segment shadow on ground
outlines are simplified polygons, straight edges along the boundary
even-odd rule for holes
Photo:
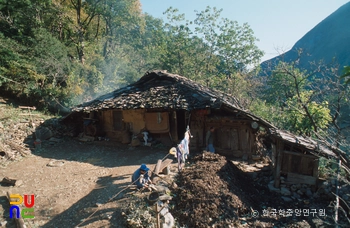
[[[79,225],[79,227],[87,227],[90,225],[92,228],[94,222],[104,220],[104,225],[110,227],[120,227],[121,223],[120,216],[121,216],[120,207],[116,201],[120,200],[126,193],[130,191],[125,184],[111,184],[116,180],[122,178],[131,178],[127,175],[125,176],[112,177],[110,176],[100,177],[96,184],[97,188],[93,190],[87,195],[74,204],[66,210],[53,218],[47,223],[41,227],[45,228],[58,227],[75,227]],[[39,211],[39,216],[50,216],[45,210]]]
[[[88,163],[96,166],[107,167],[116,167],[122,165],[137,165],[143,163],[156,163],[158,159],[161,159],[168,154],[169,149],[164,146],[154,147],[143,146],[133,147],[116,142],[110,141],[81,142],[75,139],[69,138],[65,138],[59,143],[51,144],[47,140],[42,142],[41,149],[34,149],[31,153],[37,156],[57,160],[62,160]]]

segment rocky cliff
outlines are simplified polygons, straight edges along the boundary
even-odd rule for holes
[[[310,65],[309,62],[318,62],[322,60],[326,65],[334,61],[339,64],[341,71],[345,65],[350,65],[350,1],[342,6],[318,24],[301,38],[290,50],[281,55],[264,62],[261,65],[263,71],[269,73],[271,69],[281,61],[289,62],[297,60],[298,54],[298,50],[302,49],[303,53],[299,62],[299,68],[309,69]],[[315,10],[314,8],[309,10]]]

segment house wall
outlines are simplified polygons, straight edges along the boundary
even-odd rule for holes
[[[206,144],[205,140],[206,136],[206,132],[210,129],[211,126],[215,127],[214,136],[214,146],[217,153],[228,156],[240,157],[245,156],[249,159],[253,153],[254,155],[255,141],[255,132],[250,125],[250,121],[235,120],[231,118],[230,119],[223,117],[221,119],[219,115],[217,118],[207,118],[207,113],[203,111],[197,113],[192,111],[191,116],[191,122],[190,127],[193,137],[191,140],[191,146],[200,151],[205,150]]]
[[[287,148],[285,145],[279,138],[275,143],[278,145],[272,144],[273,153],[273,161],[275,161],[274,170],[275,183],[275,187],[280,187],[280,176],[282,175],[287,176],[286,183],[293,184],[302,183],[313,185],[315,185],[318,177],[318,169],[319,161],[317,157],[309,154],[301,153],[302,149],[300,148],[293,147],[295,151],[291,151],[289,145]]]
[[[169,134],[170,126],[169,120],[169,116],[168,112],[148,112],[144,109],[130,110],[120,110],[116,109],[114,110],[105,110],[100,112],[101,120],[101,124],[106,136],[112,140],[124,143],[130,143],[132,135],[136,135],[140,134],[144,130],[149,131],[151,137],[167,145],[171,145],[171,142]]]
[[[214,140],[214,144],[218,153],[229,156],[240,157],[244,157],[249,158],[253,153],[254,142],[255,136],[250,126],[247,122],[237,122],[231,121],[229,122],[222,122],[216,123],[211,122],[206,125],[208,125],[207,130],[209,130],[210,126],[214,126],[216,130],[215,130],[214,134],[215,136]]]
[[[120,110],[107,110],[105,111],[101,111],[101,124],[106,137],[110,138],[111,140],[121,142],[125,141],[126,127],[121,118],[119,127],[117,126],[115,122],[116,117],[113,112],[120,112],[120,116],[122,116],[122,111]]]
[[[202,140],[205,139],[205,123],[207,111],[205,110],[199,110],[197,111],[192,111],[191,113],[190,124],[190,131],[192,135],[192,137],[190,140],[190,149],[199,152],[203,151],[203,150],[205,146],[205,141]]]
[[[169,117],[169,113],[167,112],[145,112],[144,115],[145,126],[146,128],[149,132],[154,134],[167,133],[170,131]]]
[[[282,167],[281,171],[286,174],[289,173],[293,173],[310,176],[314,176],[315,166],[317,167],[318,165],[318,160],[316,156],[305,154],[288,151],[283,151]]]
[[[217,118],[208,118],[209,110],[197,110],[191,112],[189,118],[192,137],[190,141],[190,149],[199,152],[205,150],[206,144],[205,139],[206,133],[212,125],[216,128],[214,134],[214,146],[217,152],[223,155],[229,156],[250,158],[252,154],[255,154],[255,131],[251,127],[251,121],[217,116]],[[183,138],[178,133],[179,119],[175,111],[165,112],[147,112],[143,108],[138,110],[109,110],[101,111],[100,115],[102,120],[103,129],[107,137],[113,140],[126,143],[129,143],[133,134],[137,136],[144,128],[149,131],[152,138],[168,146],[173,146],[173,143],[179,143]]]
[[[140,133],[142,129],[143,129],[146,127],[144,117],[145,110],[143,109],[140,109],[136,110],[123,110],[123,121],[127,123],[129,123],[130,129],[129,129],[131,133],[136,134]]]

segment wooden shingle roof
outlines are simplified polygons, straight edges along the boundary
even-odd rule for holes
[[[164,71],[152,71],[147,73],[136,82],[127,86],[101,96],[91,101],[84,103],[73,108],[75,112],[85,111],[87,112],[104,109],[136,109],[145,108],[150,109],[154,108],[173,109],[178,109],[189,110],[211,108],[218,109],[224,104],[231,108],[244,111],[243,109],[235,98],[204,86],[182,76],[168,73]]]
[[[271,136],[282,139],[285,143],[302,148],[310,154],[312,154],[316,156],[320,156],[328,158],[340,158],[342,161],[342,165],[350,174],[350,167],[349,169],[350,162],[348,157],[346,153],[338,148],[337,148],[322,140],[317,140],[307,137],[298,136],[290,132],[284,130],[280,130],[276,128],[269,128],[269,132]]]
[[[204,86],[185,77],[175,74],[171,74],[164,71],[155,70],[148,72],[136,82],[127,86],[101,96],[95,99],[72,108],[72,112],[88,112],[109,109],[159,109],[178,110],[180,109],[189,111],[199,109],[218,109],[222,108],[226,110],[238,112],[243,114],[253,121],[257,121],[269,129],[271,136],[279,138],[288,143],[294,144],[302,147],[306,150],[312,153],[327,157],[338,157],[345,154],[343,152],[337,153],[329,146],[304,137],[298,136],[283,130],[279,130],[270,123],[258,117],[246,110],[245,111],[236,98]],[[350,162],[345,163],[350,165]]]

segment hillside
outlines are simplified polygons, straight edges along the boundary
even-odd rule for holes
[[[350,36],[350,2],[348,2],[318,24],[300,39],[295,44],[290,50],[276,57],[266,61],[261,64],[263,72],[269,73],[273,67],[277,65],[279,61],[291,62],[297,59],[298,55],[297,50],[302,49],[304,54],[300,60],[299,67],[304,69],[308,69],[310,64],[309,63],[314,61],[318,62],[322,60],[327,64],[331,63],[334,59],[336,63],[338,63],[341,69],[345,66],[350,64],[350,42],[349,44]]]

